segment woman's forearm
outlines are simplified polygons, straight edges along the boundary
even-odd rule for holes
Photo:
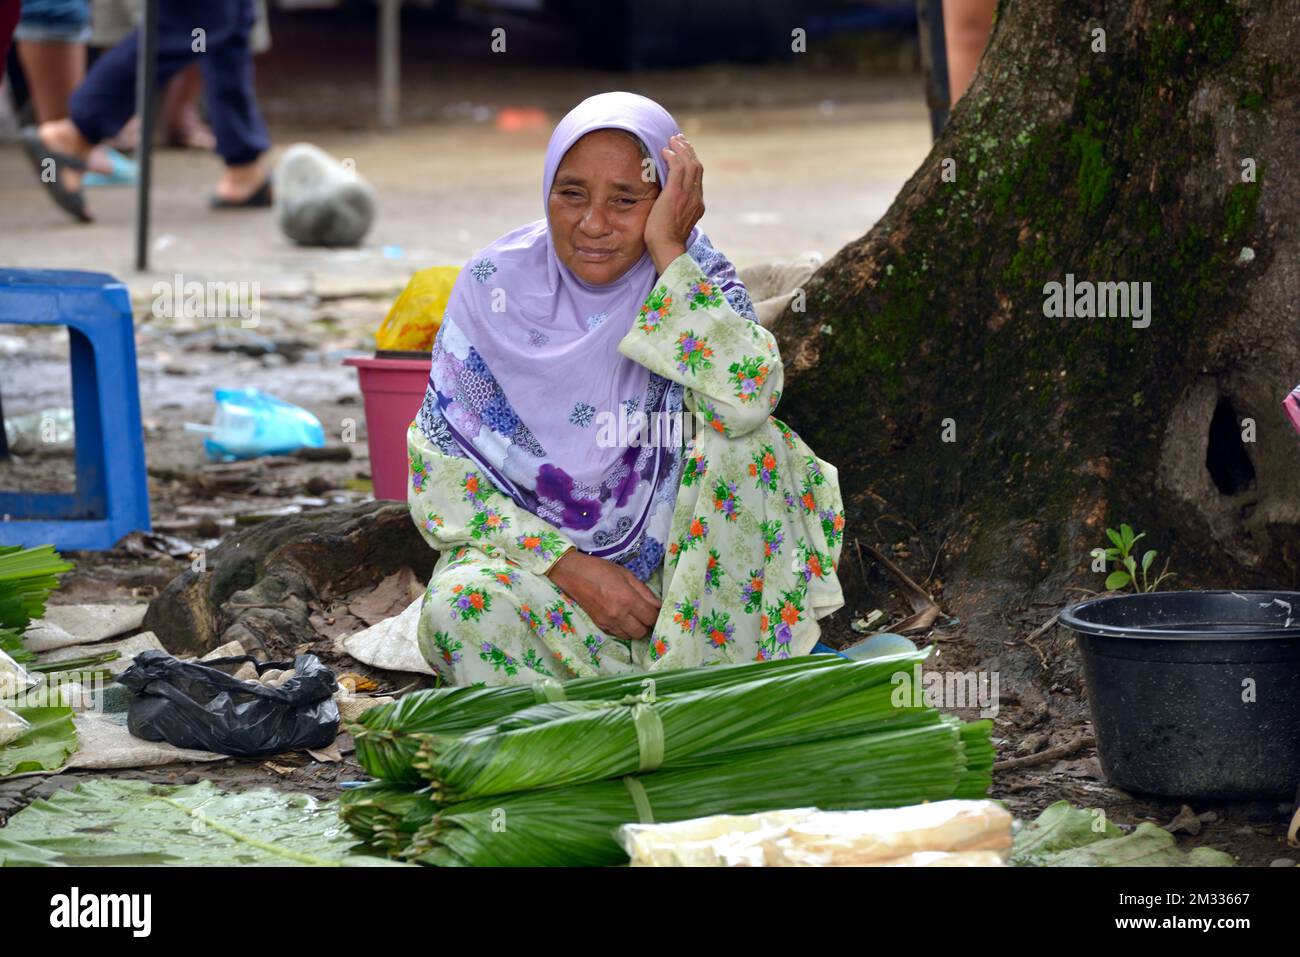
[[[644,303],[631,329],[619,344],[619,351],[656,373],[689,387],[689,399],[702,425],[729,436],[743,435],[761,426],[776,407],[783,381],[783,369],[775,338],[769,330],[736,312],[716,281],[709,278],[691,257],[684,253],[674,259]]]
[[[415,423],[407,430],[410,467],[408,502],[414,522],[424,538],[435,548],[442,550],[465,544],[474,544],[489,552],[496,550],[522,567],[544,575],[574,543],[554,526],[522,507],[502,491],[469,458],[447,455],[432,444]]]

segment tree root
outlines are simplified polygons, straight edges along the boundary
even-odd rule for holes
[[[1069,756],[1086,747],[1094,747],[1096,743],[1095,736],[1088,733],[1077,737],[1069,742],[1031,755],[995,762],[992,768],[995,772],[1042,764]]]

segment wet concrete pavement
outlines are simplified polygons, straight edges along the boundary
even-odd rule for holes
[[[188,281],[258,281],[265,297],[392,295],[414,270],[433,264],[456,264],[506,230],[541,216],[540,174],[546,139],[559,112],[539,113],[531,106],[512,113],[481,105],[482,122],[460,119],[416,123],[391,133],[281,124],[272,128],[277,149],[299,141],[312,141],[341,159],[351,159],[379,194],[376,222],[359,249],[298,248],[280,234],[271,211],[212,212],[206,202],[220,168],[212,155],[171,151],[156,152],[150,273],[133,272],[134,190],[117,188],[89,191],[96,224],[74,223],[43,194],[16,144],[0,144],[0,266],[94,269],[128,281],[137,302],[148,303],[154,283],[180,273]],[[862,81],[863,99],[849,102],[829,95],[803,104],[738,109],[727,106],[676,109],[676,114],[705,163],[708,210],[701,227],[740,266],[817,251],[826,256],[862,233],[882,214],[929,149],[927,119],[919,92],[909,80]]]

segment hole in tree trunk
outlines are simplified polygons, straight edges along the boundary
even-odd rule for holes
[[[1248,489],[1255,481],[1256,473],[1242,439],[1241,428],[1236,411],[1227,397],[1219,399],[1210,423],[1206,465],[1217,488],[1223,495],[1235,495]]]

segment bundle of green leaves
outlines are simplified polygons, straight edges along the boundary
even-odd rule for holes
[[[347,822],[352,831],[361,837],[370,847],[394,856],[408,845],[416,831],[431,820],[438,809],[424,788],[419,790],[407,786],[380,781],[372,781],[346,792],[340,806],[347,809]]]
[[[52,546],[25,548],[18,546],[0,546],[0,648],[21,665],[34,661],[34,656],[22,644],[21,636],[31,622],[43,616],[46,598],[58,585],[58,575],[72,569],[72,565],[62,560]]]
[[[818,740],[832,732],[839,736],[922,723],[929,713],[919,707],[894,707],[890,678],[901,666],[897,657],[849,663],[837,668],[776,674],[739,685],[674,694],[656,700],[646,695],[599,703],[584,702],[577,713],[556,713],[565,705],[545,705],[526,710],[500,723],[460,736],[420,735],[414,768],[430,785],[434,798],[444,804],[482,796],[581,783],[652,770],[705,765],[742,752]]]
[[[387,781],[418,785],[423,781],[413,765],[421,734],[458,735],[492,725],[534,705],[608,701],[648,693],[659,696],[710,688],[730,687],[770,675],[794,673],[844,665],[847,660],[837,655],[815,655],[737,665],[671,670],[648,675],[639,673],[602,677],[572,679],[561,683],[549,678],[530,685],[498,687],[458,687],[434,689],[409,694],[392,703],[370,708],[350,727],[356,742],[358,761],[370,775]],[[541,714],[555,717],[583,709],[562,708]]]
[[[58,575],[71,569],[72,565],[62,560],[52,546],[25,548],[18,546],[0,546],[0,648],[17,667],[18,677],[24,679],[36,657],[23,644],[23,634],[32,621],[43,616],[46,599],[58,584]],[[0,777],[22,772],[58,769],[76,748],[77,741],[71,708],[19,706],[10,701],[5,711],[11,723],[21,726],[21,733],[0,745]],[[23,682],[0,681],[0,685],[27,684]]]
[[[986,721],[966,729],[958,718],[937,714],[927,725],[873,734],[829,738],[791,747],[765,749],[732,756],[712,765],[548,789],[531,790],[461,802],[445,808],[418,830],[402,855],[405,859],[440,866],[597,866],[624,863],[627,856],[615,838],[618,827],[629,822],[675,821],[716,814],[742,814],[801,807],[835,810],[906,806],[929,800],[984,797],[990,784],[992,761],[968,763],[966,744],[970,737],[988,736],[991,724]]]
[[[357,748],[366,767],[382,779],[341,797],[339,815],[372,848],[425,864],[506,866],[615,864],[626,860],[614,833],[625,822],[679,820],[716,813],[748,813],[795,807],[842,809],[901,806],[922,801],[984,796],[990,786],[994,753],[988,720],[969,724],[927,707],[896,703],[892,678],[929,656],[920,652],[858,663],[832,657],[665,673],[645,687],[646,675],[572,681],[550,688],[458,689],[408,698],[362,715]],[[469,704],[468,714],[457,711],[455,701]]]

